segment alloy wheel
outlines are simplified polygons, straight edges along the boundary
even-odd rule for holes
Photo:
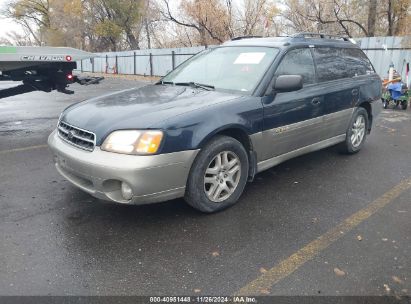
[[[241,163],[239,157],[234,152],[228,151],[224,151],[217,154],[211,161],[206,170],[204,178],[204,190],[209,200],[217,203],[222,202],[231,196],[236,189],[240,180],[241,174]]]
[[[365,135],[366,128],[365,123],[365,119],[363,115],[358,115],[352,127],[351,140],[352,146],[355,148],[359,147],[361,144]]]

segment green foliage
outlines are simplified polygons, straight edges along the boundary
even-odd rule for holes
[[[102,20],[102,21],[95,25],[95,33],[98,35],[102,37],[118,39],[121,35],[123,30],[122,29],[122,28],[113,21],[109,20]]]
[[[21,20],[25,18],[30,18],[40,26],[48,27],[50,24],[50,18],[49,1],[45,0],[18,0],[10,3],[9,9],[11,16],[18,20]]]
[[[114,51],[117,47],[118,41],[124,38],[132,49],[139,48],[138,43],[138,38],[141,27],[142,20],[141,15],[141,8],[144,3],[143,1],[124,0],[88,0],[96,12],[96,16],[95,33],[103,38],[111,44],[110,48]]]

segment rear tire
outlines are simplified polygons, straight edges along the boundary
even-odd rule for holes
[[[364,108],[360,107],[355,110],[350,122],[349,126],[346,132],[346,138],[344,142],[340,144],[340,152],[347,154],[352,154],[356,153],[360,151],[365,142],[368,130],[369,120],[367,111]]]
[[[403,101],[401,104],[401,106],[402,110],[406,110],[408,105],[408,101]]]
[[[196,209],[206,213],[211,213],[219,211],[229,207],[236,203],[241,195],[247,182],[249,165],[247,153],[245,149],[241,143],[235,139],[227,136],[216,136],[200,151],[191,168],[184,198],[189,205]]]
[[[388,108],[389,102],[387,100],[383,100],[383,108],[386,109]]]

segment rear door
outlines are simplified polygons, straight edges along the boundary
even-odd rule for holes
[[[381,111],[381,79],[376,73],[371,63],[368,58],[360,48],[347,48],[341,50],[343,57],[346,62],[348,69],[348,76],[353,79],[356,88],[359,88],[359,96],[355,105],[356,106],[364,102],[369,102],[373,110],[375,116]],[[371,111],[369,118],[369,129],[372,123],[373,117]]]
[[[282,59],[275,73],[272,84],[279,75],[303,75],[303,88],[297,91],[271,94],[263,98],[264,122],[263,140],[265,151],[264,158],[267,159],[316,143],[319,139],[319,134],[321,130],[322,118],[322,103],[323,101],[322,94],[316,85],[314,62],[309,48],[297,48],[287,52]]]
[[[359,86],[354,77],[352,77],[351,68],[348,63],[344,58],[343,49],[339,48],[325,47],[314,47],[313,52],[317,70],[318,85],[323,94],[323,108],[324,118],[322,130],[319,135],[321,140],[324,140],[345,134],[355,106],[359,98]]]

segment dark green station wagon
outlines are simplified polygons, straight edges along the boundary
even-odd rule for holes
[[[236,203],[248,181],[252,181],[256,174],[294,157],[338,144],[345,153],[356,153],[362,148],[376,118],[381,109],[381,81],[367,57],[357,45],[344,38],[321,34],[301,33],[289,37],[239,38],[202,52],[182,64],[155,84],[96,98],[70,106],[61,114],[57,129],[49,136],[49,145],[52,149],[57,170],[74,185],[98,198],[124,204],[145,204],[183,197],[192,206],[204,212],[219,211]]]

